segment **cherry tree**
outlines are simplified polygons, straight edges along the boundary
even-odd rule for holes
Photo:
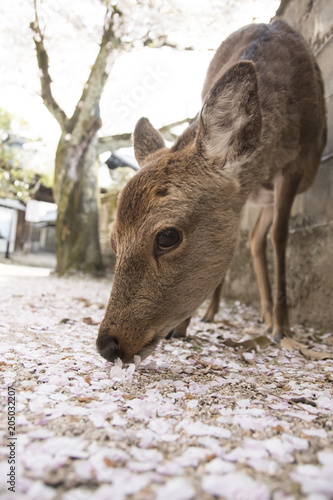
[[[96,156],[97,132],[101,126],[99,103],[104,86],[120,45],[120,39],[116,32],[121,22],[121,12],[113,5],[107,5],[99,52],[91,68],[90,74],[72,116],[68,117],[53,96],[49,66],[49,59],[38,15],[37,4],[35,0],[35,20],[30,24],[33,31],[41,84],[41,93],[44,104],[60,125],[61,134],[56,153],[55,162],[54,195],[58,208],[56,229],[57,245],[57,271],[60,275],[70,269],[79,269],[90,272],[100,271],[103,267],[98,236],[98,218]]]

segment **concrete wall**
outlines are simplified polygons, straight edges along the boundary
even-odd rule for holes
[[[316,179],[312,187],[305,193],[298,196],[295,201],[292,214],[287,255],[288,263],[288,289],[291,318],[292,323],[298,322],[310,324],[325,330],[333,328],[333,0],[283,0],[278,13],[304,36],[315,54],[323,75],[328,115],[328,140]],[[229,273],[224,291],[225,295],[259,305],[259,297],[248,244],[248,233],[254,222],[258,213],[257,207],[246,206],[244,213],[240,245]],[[272,247],[269,243],[269,266],[272,277]]]

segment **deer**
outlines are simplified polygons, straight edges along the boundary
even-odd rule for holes
[[[249,236],[251,249],[260,295],[264,327],[278,345],[283,337],[291,335],[288,316],[286,268],[286,251],[290,215],[295,196],[307,190],[314,181],[326,140],[326,114],[323,82],[320,70],[305,40],[282,19],[276,18],[268,24],[251,24],[231,34],[217,50],[208,68],[202,91],[202,108],[197,116],[170,148],[166,147],[161,135],[146,118],[141,118],[135,126],[133,137],[135,155],[140,169],[129,181],[118,198],[117,212],[111,235],[111,245],[116,255],[113,285],[104,318],[100,325],[96,342],[99,353],[110,362],[119,358],[124,362],[132,362],[136,355],[143,359],[153,352],[160,340],[171,336],[184,337],[191,318],[206,299],[212,297],[203,321],[212,322],[218,311],[222,286],[237,246],[242,210],[248,200],[261,206],[260,214]],[[274,251],[274,294],[271,287],[267,268],[266,241],[270,232]]]

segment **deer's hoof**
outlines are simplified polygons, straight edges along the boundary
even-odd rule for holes
[[[172,330],[166,335],[165,339],[168,340],[172,338],[173,338],[174,330]]]
[[[211,315],[206,313],[201,320],[201,322],[208,323],[210,323],[214,321],[214,316]]]
[[[176,329],[174,329],[170,331],[165,338],[168,340],[174,338],[182,338],[186,337],[186,331],[185,333],[181,332]]]

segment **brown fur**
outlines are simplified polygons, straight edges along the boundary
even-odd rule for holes
[[[114,283],[105,316],[99,331],[97,346],[103,356],[112,361],[117,357],[129,362],[137,353],[143,358],[150,353],[156,344],[172,330],[184,336],[190,317],[207,297],[215,292],[204,319],[211,322],[217,310],[222,283],[237,244],[241,210],[248,198],[266,204],[251,234],[251,245],[262,301],[263,315],[267,328],[273,327],[276,340],[288,333],[289,326],[286,299],[285,252],[291,206],[296,194],[307,189],[314,180],[326,138],[326,120],[322,81],[319,69],[304,40],[285,23],[279,20],[267,25],[250,25],[234,33],[220,46],[209,67],[203,90],[203,106],[200,114],[170,150],[166,148],[160,135],[144,117],[138,122],[134,134],[134,145],[137,159],[142,168],[125,187],[118,201],[118,211],[111,238],[112,245],[117,255]],[[176,228],[181,235],[181,243],[171,250],[158,255],[154,250],[157,233],[167,228]],[[266,236],[272,224],[272,241],[275,247],[276,293],[272,299],[268,277],[265,252]]]

